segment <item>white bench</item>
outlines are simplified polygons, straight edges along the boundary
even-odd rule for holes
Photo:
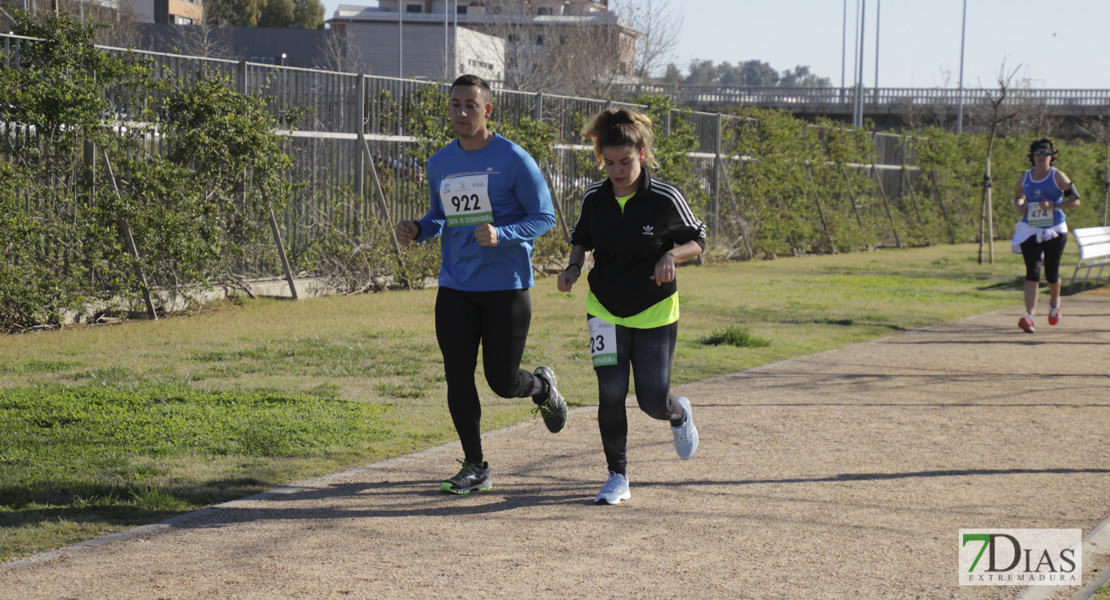
[[[1086,227],[1072,230],[1079,249],[1079,257],[1073,277],[1068,287],[1069,291],[1076,281],[1079,270],[1085,269],[1085,276],[1081,283],[1085,287],[1092,269],[1098,267],[1098,272],[1094,279],[1096,285],[1102,276],[1103,268],[1110,266],[1110,227]]]

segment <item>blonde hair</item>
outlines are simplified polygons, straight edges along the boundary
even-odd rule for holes
[[[584,138],[593,141],[594,151],[599,164],[603,163],[602,151],[606,148],[632,146],[637,150],[644,150],[644,162],[650,167],[655,169],[658,165],[651,148],[653,140],[652,123],[649,117],[636,111],[624,108],[618,109],[609,108],[602,111],[593,118],[584,130]]]

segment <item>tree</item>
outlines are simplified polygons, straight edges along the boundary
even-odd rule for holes
[[[662,78],[663,83],[672,84],[681,83],[683,78],[681,70],[673,63],[669,63]]]
[[[244,26],[253,27],[258,25],[266,0],[209,0],[205,5],[205,18],[210,23],[218,25]]]
[[[779,84],[783,86],[794,87],[831,87],[831,81],[827,78],[821,77],[811,73],[808,66],[798,65],[791,71],[786,71],[781,74]]]
[[[294,21],[297,27],[309,29],[319,29],[324,27],[324,20],[325,8],[319,0],[294,0],[295,7],[294,16]]]
[[[696,60],[689,65],[688,70],[689,74],[682,83],[688,84],[701,85],[709,85],[717,83],[720,76],[719,70],[712,61],[704,60],[698,61]]]
[[[739,75],[738,85],[755,86],[769,86],[778,84],[780,81],[780,77],[777,71],[768,64],[757,60],[750,60],[738,65]]]
[[[671,12],[668,0],[616,0],[612,5],[619,18],[639,34],[635,44],[635,65],[633,74],[641,83],[663,68],[664,62],[674,54],[678,45],[678,37],[683,24],[683,17],[681,13],[676,16]]]
[[[781,74],[765,62],[753,59],[734,65],[726,61],[716,65],[713,61],[703,60],[694,60],[688,67],[688,74],[681,83],[697,85],[749,86],[770,86],[777,85],[786,86],[827,87],[831,85],[830,80],[812,73],[808,66],[800,65]],[[670,64],[665,78],[674,76],[677,69],[670,70]]]
[[[314,65],[316,69],[349,73],[370,74],[370,67],[363,59],[359,47],[349,44],[346,31],[331,30],[320,39],[317,45],[318,52]]]
[[[207,20],[192,25],[183,25],[174,29],[174,43],[175,51],[182,54],[209,58],[230,59],[234,54],[230,38],[230,31],[228,27],[216,25]]]
[[[315,29],[323,26],[324,7],[319,0],[207,0],[205,4],[205,19],[210,24],[220,26],[266,27]]]
[[[295,19],[296,7],[293,0],[266,0],[261,10],[258,25],[264,27],[284,28],[294,26]]]
[[[995,137],[999,125],[1013,119],[1021,110],[1012,106],[1006,106],[1007,96],[1012,93],[1013,78],[1020,66],[1007,73],[1004,60],[997,75],[998,91],[987,90],[990,111],[987,120],[989,127],[984,169],[979,234],[979,253],[978,262],[982,265],[984,241],[989,242],[989,262],[994,265],[993,224],[991,161]]]

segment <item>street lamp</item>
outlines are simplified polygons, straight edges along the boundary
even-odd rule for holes
[[[859,29],[860,34],[859,38],[859,63],[857,71],[856,92],[855,102],[853,116],[853,124],[858,127],[862,126],[863,104],[863,84],[862,80],[863,76],[864,54],[866,2],[866,0],[862,0],[861,5]]]
[[[281,66],[285,66],[287,55],[286,53],[282,53],[281,58]]]

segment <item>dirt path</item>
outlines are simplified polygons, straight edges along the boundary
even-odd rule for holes
[[[487,437],[486,452],[494,470],[494,491],[455,498],[437,492],[435,482],[456,470],[457,444],[311,482],[300,491],[214,509],[206,515],[98,546],[0,567],[0,599],[427,598],[453,597],[546,598],[1013,598],[1021,589],[957,586],[958,529],[962,528],[1082,528],[1085,534],[1110,515],[1110,294],[1091,292],[1066,298],[1064,322],[1029,336],[1017,329],[1018,307],[689,385],[677,390],[692,399],[701,436],[699,452],[690,462],[676,459],[668,427],[630,409],[630,471],[633,499],[618,506],[593,506],[590,500],[606,476],[593,408],[574,410],[567,431],[553,437],[538,420]]]

